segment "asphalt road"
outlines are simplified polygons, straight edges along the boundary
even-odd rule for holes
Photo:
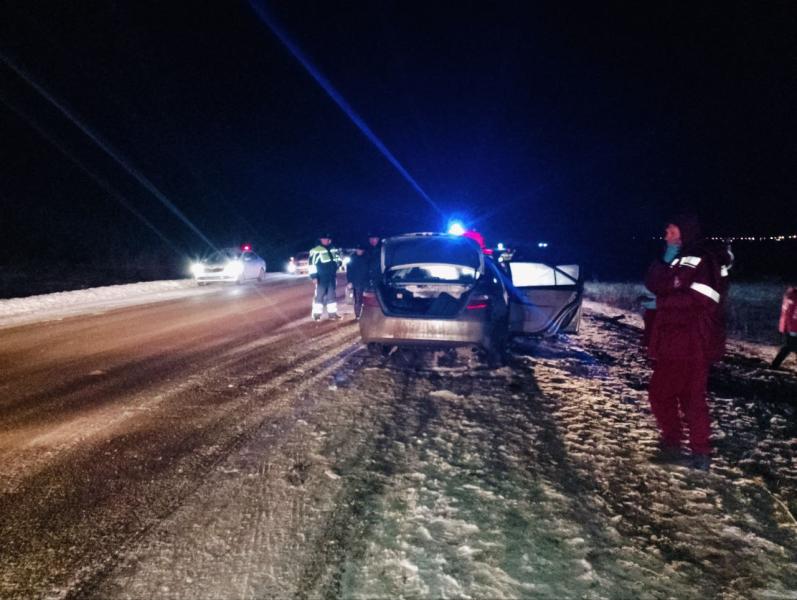
[[[353,321],[311,323],[309,317],[311,283],[297,279],[234,287],[222,287],[215,293],[0,331],[0,597],[40,597],[76,593],[113,563],[115,556],[181,503],[214,465],[273,414],[290,408],[279,401],[279,388],[310,377],[359,341]]]

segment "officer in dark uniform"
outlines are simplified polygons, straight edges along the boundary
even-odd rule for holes
[[[369,279],[369,264],[365,249],[361,244],[355,248],[355,252],[350,258],[346,273],[348,286],[352,290],[355,317],[358,321],[362,309],[363,293],[368,285]]]
[[[367,287],[374,287],[379,281],[381,274],[381,258],[382,242],[380,236],[370,232],[368,236],[368,245],[365,252],[368,266]]]

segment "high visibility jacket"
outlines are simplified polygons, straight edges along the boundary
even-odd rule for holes
[[[779,323],[779,331],[784,334],[797,335],[797,288],[791,287],[787,289],[783,299],[781,313]]]
[[[338,249],[333,246],[327,246],[319,245],[310,250],[308,261],[308,271],[311,278],[323,281],[334,280],[338,269],[342,263]]]
[[[727,249],[710,246],[704,242],[699,242],[689,247],[684,247],[670,263],[655,261],[648,271],[645,286],[656,295],[656,312],[653,320],[648,348],[649,357],[656,359],[694,359],[712,362],[721,358],[725,348],[725,305],[728,288],[728,271],[733,257]]]

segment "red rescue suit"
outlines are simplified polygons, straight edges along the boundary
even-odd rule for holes
[[[787,289],[783,298],[782,307],[779,323],[779,332],[783,334],[797,334],[797,288],[791,287]]]
[[[648,354],[655,362],[649,389],[651,407],[660,429],[663,447],[679,448],[682,438],[681,413],[685,419],[689,430],[689,445],[693,454],[709,454],[710,417],[706,397],[707,378],[710,364],[723,356],[725,344],[724,304],[727,291],[729,256],[725,249],[712,248],[704,243],[699,242],[681,249],[678,257],[668,264],[657,260],[649,269],[644,285],[656,295],[656,309],[650,333]]]

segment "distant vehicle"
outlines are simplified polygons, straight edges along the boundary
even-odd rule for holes
[[[395,346],[442,348],[473,346],[485,352],[489,362],[500,364],[510,336],[529,334],[552,335],[560,331],[577,331],[581,309],[582,283],[579,265],[551,265],[538,262],[515,262],[503,267],[484,253],[472,239],[448,234],[408,234],[386,239],[382,246],[380,278],[374,289],[365,291],[363,308],[359,322],[362,339],[374,351],[384,351]]]
[[[192,265],[192,272],[198,285],[204,285],[211,282],[234,282],[239,284],[251,280],[264,281],[267,267],[265,261],[245,245],[243,249],[227,248],[216,251],[207,258]]]
[[[309,272],[309,252],[301,252],[292,257],[291,257],[287,267],[288,272],[292,274],[308,276]]]

